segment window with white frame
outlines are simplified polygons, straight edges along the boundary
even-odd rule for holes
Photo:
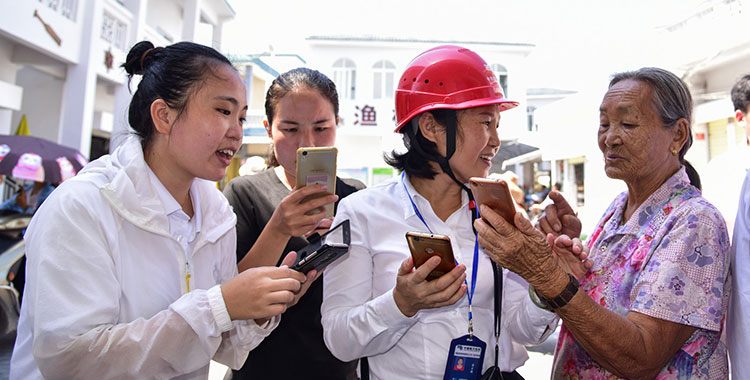
[[[116,18],[106,12],[103,13],[101,32],[101,38],[123,51],[126,47],[127,31],[128,25]]]
[[[51,9],[59,13],[65,17],[73,21],[76,21],[76,15],[78,0],[39,0],[39,2]]]
[[[356,66],[352,60],[345,58],[341,58],[333,63],[333,79],[336,84],[341,99],[355,99],[356,81]]]
[[[394,95],[394,85],[395,65],[389,61],[383,60],[376,62],[373,66],[373,99],[393,99]]]
[[[77,0],[63,0],[62,5],[60,11],[63,16],[71,20],[75,21],[76,17],[77,5]]]
[[[504,95],[507,99],[508,95],[507,81],[508,77],[507,69],[503,65],[495,63],[490,66],[490,70],[497,76],[499,83],[503,91]]]

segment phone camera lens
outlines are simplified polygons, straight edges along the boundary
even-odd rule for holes
[[[307,151],[303,151],[302,154],[304,156],[305,156],[309,153]]]

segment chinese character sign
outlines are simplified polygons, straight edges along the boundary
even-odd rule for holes
[[[353,123],[356,125],[369,126],[376,126],[377,124],[376,112],[374,107],[367,105],[362,106],[364,107],[355,106],[356,111],[355,116],[357,120]]]

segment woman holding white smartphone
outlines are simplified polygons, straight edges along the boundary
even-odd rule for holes
[[[265,105],[266,117],[264,125],[273,145],[269,169],[256,175],[237,177],[223,190],[238,218],[236,229],[238,234],[237,255],[239,270],[260,265],[277,265],[285,253],[304,247],[308,242],[302,237],[316,230],[327,230],[332,225],[323,208],[364,187],[358,180],[336,178],[335,194],[322,195],[332,190],[321,184],[297,188],[297,150],[303,147],[329,147],[334,146],[338,121],[338,95],[334,83],[321,72],[305,68],[297,68],[282,74],[274,80],[267,92]],[[355,363],[345,363],[335,358],[326,347],[321,337],[320,310],[322,299],[322,281],[315,281],[299,303],[287,311],[278,328],[250,355],[244,367],[233,374],[233,379],[356,379]],[[289,364],[289,357],[295,358],[293,366]],[[307,200],[316,194],[320,197]]]
[[[465,184],[472,177],[486,177],[500,145],[498,130],[501,112],[514,107],[519,103],[505,99],[497,81],[482,58],[472,51],[456,46],[440,46],[422,53],[409,64],[400,80],[396,96],[397,132],[402,133],[408,152],[390,154],[389,164],[404,172],[402,176],[383,185],[358,192],[341,201],[334,223],[350,218],[352,229],[349,255],[328,267],[324,274],[324,295],[322,319],[326,344],[340,360],[368,357],[371,379],[439,379],[452,370],[473,371],[476,378],[494,363],[494,305],[495,284],[491,261],[478,245],[471,225],[478,214]],[[555,329],[558,319],[554,313],[540,309],[529,300],[527,283],[517,276],[504,270],[502,294],[502,331],[499,336],[499,365],[508,380],[520,377],[512,372],[528,358],[524,346],[541,343]],[[438,279],[428,281],[427,277],[441,262],[434,256],[416,269],[404,235],[411,231],[449,236],[458,265]],[[468,333],[486,343],[484,361],[469,365],[472,359],[454,355],[453,344]]]

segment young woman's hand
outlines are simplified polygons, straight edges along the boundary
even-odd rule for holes
[[[288,306],[290,307],[296,305],[299,300],[306,292],[315,280],[316,280],[322,275],[323,271],[318,272],[318,271],[314,269],[305,274],[305,280],[302,284],[299,290],[294,294],[294,298],[293,302]],[[285,257],[280,265],[290,267],[295,263],[298,254],[294,251],[290,251]]]
[[[285,266],[279,267],[259,267],[246,270],[240,273],[235,277],[221,286],[222,293],[227,310],[232,320],[243,320],[254,319],[259,322],[282,313],[297,300],[295,294],[301,291],[302,285],[306,280],[306,276]]]
[[[466,267],[460,264],[439,278],[427,282],[426,277],[440,264],[440,257],[431,257],[421,266],[415,269],[412,257],[410,257],[403,261],[399,269],[393,294],[394,299],[399,310],[407,317],[412,317],[420,310],[424,309],[437,308],[454,304],[460,300],[466,292],[466,285],[464,284]]]
[[[337,195],[328,194],[302,202],[305,198],[311,195],[327,192],[327,186],[318,184],[293,190],[289,195],[282,200],[274,212],[267,225],[276,231],[289,237],[294,236],[303,236],[315,230],[325,217],[326,217],[323,206],[334,203],[338,199]],[[312,215],[305,215],[310,212]]]

